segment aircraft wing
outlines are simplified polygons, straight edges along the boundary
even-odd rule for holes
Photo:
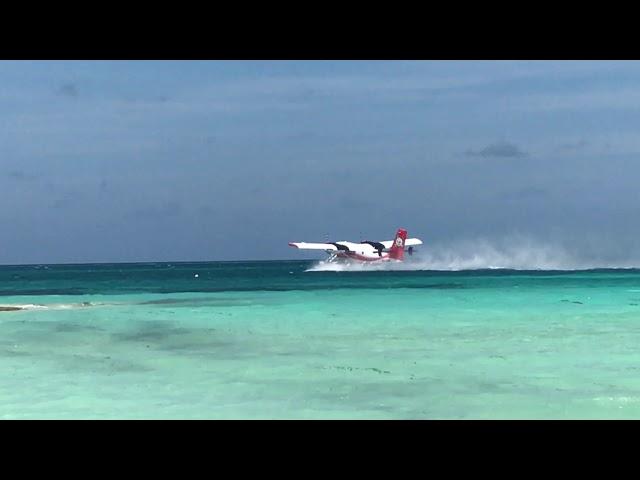
[[[327,251],[328,250],[339,250],[335,245],[328,243],[315,243],[299,242],[297,243],[289,243],[290,246],[300,249],[319,250]]]
[[[423,243],[420,239],[416,238],[409,238],[405,240],[405,247],[420,245],[424,244]],[[393,240],[389,240],[387,241],[379,242],[384,245],[385,249],[390,249],[392,246],[394,242]]]

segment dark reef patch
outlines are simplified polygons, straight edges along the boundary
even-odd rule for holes
[[[204,306],[227,307],[255,305],[255,302],[249,298],[228,299],[212,298],[189,298],[185,299],[179,298],[168,298],[164,299],[160,299],[147,301],[139,303],[141,305],[157,305],[161,306],[165,305],[170,306],[200,307]]]
[[[218,356],[221,349],[228,349],[237,343],[220,338],[220,334],[215,328],[203,328],[189,329],[176,326],[168,322],[151,322],[128,331],[111,334],[111,339],[117,343],[121,342],[143,344],[145,348],[180,354],[191,355]]]
[[[144,325],[136,329],[124,332],[111,334],[111,338],[119,342],[161,342],[171,337],[188,334],[192,332],[192,330],[180,327],[176,327],[170,324],[166,324],[162,322],[149,322],[149,325]]]
[[[338,370],[347,371],[372,371],[379,374],[388,374],[392,372],[386,370],[382,370],[378,368],[372,367],[362,367],[340,366],[331,366],[329,367],[321,367],[324,369],[330,368]]]
[[[66,370],[87,371],[91,372],[96,371],[110,373],[141,373],[153,371],[155,370],[143,364],[122,359],[114,358],[110,356],[74,354],[59,356],[55,359],[64,366]]]
[[[53,326],[53,331],[60,333],[85,332],[96,332],[103,331],[103,329],[92,325],[85,325],[76,323],[66,322],[56,322]]]

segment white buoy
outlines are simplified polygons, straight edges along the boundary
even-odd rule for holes
[[[200,276],[197,274],[195,274],[194,277],[197,278]]]

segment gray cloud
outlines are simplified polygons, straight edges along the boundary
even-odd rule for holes
[[[468,150],[465,154],[469,156],[491,157],[514,158],[527,156],[528,154],[520,149],[519,147],[513,144],[505,142],[500,142],[489,145],[479,150]]]
[[[57,209],[71,209],[79,206],[84,196],[84,194],[78,191],[72,190],[67,190],[61,194],[55,199],[51,205],[52,208]]]
[[[76,85],[71,83],[63,85],[58,89],[58,94],[64,96],[68,97],[75,98],[78,96],[78,90]]]
[[[12,171],[7,174],[8,177],[13,180],[20,181],[33,181],[38,179],[40,177],[37,175],[31,174],[21,171]]]
[[[579,140],[581,141],[565,143],[558,146],[558,150],[563,152],[580,150],[589,145],[589,144],[590,143],[583,139]]]

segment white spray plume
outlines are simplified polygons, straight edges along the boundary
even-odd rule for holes
[[[541,243],[523,236],[512,236],[502,240],[492,241],[484,239],[462,241],[447,245],[430,245],[425,242],[418,252],[412,256],[405,255],[405,262],[383,262],[346,264],[319,262],[306,271],[390,271],[429,270],[450,271],[484,269],[545,270],[577,270],[599,268],[635,268],[640,266],[640,262],[609,262],[579,258],[562,245]]]

